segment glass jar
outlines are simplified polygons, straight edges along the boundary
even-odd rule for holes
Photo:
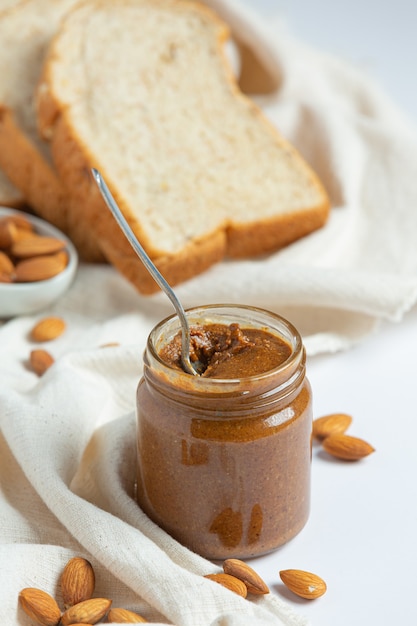
[[[259,375],[230,379],[205,378],[188,374],[164,362],[158,354],[180,329],[178,317],[174,315],[159,323],[150,333],[144,356],[144,373],[137,390],[137,436],[138,458],[137,495],[139,505],[152,520],[185,546],[207,558],[222,559],[233,557],[246,558],[270,552],[294,537],[305,525],[309,513],[312,415],[310,386],[305,375],[305,352],[299,333],[289,322],[279,316],[259,308],[231,305],[212,305],[189,310],[187,314],[190,325],[226,324],[238,323],[242,329],[248,328],[265,330],[286,342],[290,348],[289,356],[280,366]]]

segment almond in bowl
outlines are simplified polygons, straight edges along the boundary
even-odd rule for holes
[[[0,318],[6,318],[38,312],[54,302],[68,289],[74,278],[78,263],[78,255],[71,241],[59,230],[47,222],[29,214],[0,206]]]

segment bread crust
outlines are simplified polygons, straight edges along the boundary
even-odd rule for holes
[[[159,288],[128,242],[123,233],[116,224],[99,191],[91,172],[91,167],[100,167],[90,149],[77,139],[64,111],[57,115],[51,103],[45,101],[46,108],[40,107],[40,124],[48,121],[41,116],[44,109],[49,116],[53,111],[54,117],[54,130],[51,140],[51,149],[56,166],[72,195],[72,205],[71,220],[81,222],[86,230],[94,234],[106,259],[115,267],[142,293],[148,295],[156,292]],[[203,237],[192,241],[178,253],[170,255],[152,255],[152,260],[169,284],[176,285],[204,271],[222,259],[226,253],[227,242],[225,230],[219,228]],[[130,226],[139,240],[143,239],[139,222],[133,218],[121,199],[116,188],[109,183],[110,190],[120,208],[130,216]],[[44,90],[44,98],[49,97]]]
[[[72,199],[71,220],[82,224],[96,237],[105,256],[143,294],[154,293],[158,288],[118,227],[103,200],[91,174],[91,167],[99,169],[106,181],[116,201],[139,240],[168,282],[175,285],[200,273],[225,257],[242,258],[272,252],[321,227],[326,221],[330,207],[328,198],[318,178],[292,146],[287,143],[267,120],[260,109],[241,93],[228,65],[225,63],[225,71],[233,95],[244,102],[258,119],[260,124],[267,125],[280,147],[305,175],[311,188],[319,199],[314,205],[267,218],[240,222],[227,217],[213,230],[191,240],[173,254],[165,253],[156,241],[151,241],[141,224],[118,190],[117,183],[100,161],[100,155],[94,153],[91,147],[85,144],[74,125],[70,110],[55,91],[51,67],[57,57],[53,45],[38,90],[38,117],[40,133],[50,141],[54,164]],[[172,0],[169,5],[187,9],[192,6],[217,22],[217,42],[218,54],[224,60],[223,43],[228,33],[227,27],[207,7],[193,3]],[[164,4],[155,0],[155,4]]]
[[[54,28],[58,28],[59,19],[71,5],[60,6],[52,0],[42,3],[40,8],[35,0],[20,0],[6,10],[0,11],[0,25],[3,33],[16,33],[16,37],[9,37],[12,53],[17,51],[15,63],[11,62],[7,67],[10,76],[0,94],[0,167],[16,188],[21,192],[21,196],[36,214],[66,233],[74,242],[83,260],[92,261],[103,261],[104,257],[97,242],[81,224],[68,225],[71,213],[71,201],[60,181],[52,163],[38,144],[30,126],[36,126],[35,109],[33,115],[29,98],[31,89],[36,87],[35,82],[39,73],[44,52]],[[19,81],[13,80],[14,75],[27,77],[19,92]],[[43,22],[39,19],[39,11],[44,12],[42,16]],[[11,53],[5,49],[4,54]],[[33,122],[27,123],[31,117]]]
[[[15,187],[3,171],[0,171],[0,206],[6,207],[17,208],[24,208],[25,204],[25,200],[23,195],[20,190]]]
[[[64,232],[70,237],[79,251],[82,259],[88,261],[102,261],[104,258],[99,246],[84,225],[72,219],[71,201],[53,168],[46,161],[28,137],[20,128],[15,120],[14,113],[8,107],[0,105],[0,166],[9,177],[12,183],[21,190],[28,203],[38,215]]]

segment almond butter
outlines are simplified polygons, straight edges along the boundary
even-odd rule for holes
[[[19,601],[22,608],[27,615],[32,619],[43,626],[56,626],[59,622],[61,617],[61,613],[57,603],[54,598],[44,591],[36,588],[24,588],[19,595]]]
[[[43,342],[53,340],[59,337],[66,329],[66,323],[61,317],[45,317],[38,321],[32,329],[30,333],[30,340],[37,342]]]
[[[339,414],[331,414],[318,418],[313,421],[313,436],[319,439],[323,439],[328,436],[334,434],[343,434],[348,428],[352,422],[352,417],[347,414],[337,413]]]
[[[67,626],[78,623],[89,624],[95,624],[104,617],[110,608],[112,601],[105,598],[91,598],[68,608],[62,616],[61,621],[62,626]]]
[[[343,460],[352,461],[360,460],[376,450],[368,443],[362,439],[344,434],[334,434],[325,438],[322,443],[324,450],[333,456]]]
[[[107,621],[111,623],[147,623],[146,619],[134,612],[121,608],[112,608],[109,612],[107,617]]]
[[[60,580],[60,584],[65,610],[69,607],[91,598],[93,594],[95,586],[95,576],[93,568],[89,561],[81,557],[74,557],[68,561],[62,573]]]
[[[50,353],[45,350],[41,349],[31,350],[29,362],[32,369],[38,376],[42,376],[51,366],[54,362],[54,359]]]
[[[314,599],[323,595],[327,591],[327,586],[324,580],[320,577],[310,572],[296,569],[287,569],[279,572],[280,578],[287,588],[297,595],[306,599]]]
[[[36,256],[19,261],[16,265],[15,270],[15,282],[35,282],[50,279],[61,273],[66,266],[66,262],[61,258],[54,255],[47,255],[43,256]]]
[[[244,582],[236,577],[226,573],[218,573],[214,574],[209,574],[205,575],[205,578],[209,579],[227,588],[233,592],[245,598],[246,598],[247,594],[247,588]]]
[[[244,562],[238,559],[234,559],[226,559],[223,563],[223,569],[226,574],[229,574],[243,581],[246,586],[248,592],[257,595],[269,594],[269,588],[259,575],[248,565]]]
[[[14,242],[11,248],[11,254],[16,257],[23,258],[28,258],[36,256],[41,256],[53,254],[65,248],[65,241],[53,237],[37,235],[28,238],[24,238]]]

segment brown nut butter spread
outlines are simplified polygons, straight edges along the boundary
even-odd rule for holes
[[[237,323],[228,325],[214,324],[194,327],[190,328],[190,359],[192,363],[198,362],[201,366],[202,376],[206,377],[227,379],[254,376],[277,367],[287,359],[291,352],[290,346],[281,339],[262,329],[246,328],[243,331]],[[181,367],[181,334],[179,333],[158,353],[162,360],[172,366]]]
[[[151,333],[144,359],[144,375],[138,387],[138,475],[137,485],[138,503],[151,519],[183,544],[207,558],[222,559],[233,556],[243,558],[270,552],[296,535],[308,520],[309,507],[311,447],[311,392],[305,373],[305,355],[298,332],[284,319],[259,309],[224,305],[197,309],[197,322],[191,326],[191,361],[198,361],[203,371],[202,376],[193,376],[181,370],[181,337],[173,328],[172,318],[161,323]]]

